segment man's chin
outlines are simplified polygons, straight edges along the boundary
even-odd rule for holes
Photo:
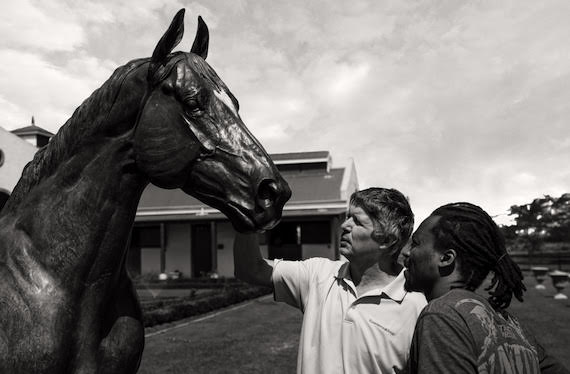
[[[404,284],[404,289],[408,292],[416,292],[415,288],[414,290],[411,284],[406,280]]]
[[[404,289],[409,292],[420,292],[420,290],[414,285],[412,280],[408,269],[405,269],[404,271],[405,281],[404,285]]]

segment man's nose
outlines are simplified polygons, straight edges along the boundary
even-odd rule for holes
[[[402,256],[406,259],[408,259],[410,255],[410,247],[409,245],[405,245],[401,252]]]

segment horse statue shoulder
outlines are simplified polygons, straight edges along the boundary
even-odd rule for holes
[[[239,232],[252,232],[269,229],[280,220],[283,207],[292,192],[261,145],[246,128],[238,113],[238,102],[215,72],[206,62],[209,36],[206,24],[199,17],[196,37],[190,52],[170,52],[182,40],[184,9],[177,13],[168,29],[158,43],[151,58],[133,60],[118,68],[106,82],[81,104],[48,145],[40,149],[24,170],[21,178],[0,215],[0,373],[135,373],[139,366],[144,344],[144,332],[140,305],[125,266],[128,239],[142,192],[149,182],[163,188],[179,188],[224,213]]]

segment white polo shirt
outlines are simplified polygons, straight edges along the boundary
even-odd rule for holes
[[[399,370],[404,369],[408,361],[411,342],[416,321],[421,311],[427,303],[422,293],[408,292],[404,289],[405,276],[403,271],[389,284],[382,289],[373,290],[357,297],[356,287],[350,278],[348,262],[334,261],[322,258],[312,258],[304,261],[289,261],[275,260],[272,278],[275,289],[275,300],[287,303],[300,309],[304,314],[298,356],[297,373],[311,374],[318,373],[335,374],[394,373],[394,366]]]

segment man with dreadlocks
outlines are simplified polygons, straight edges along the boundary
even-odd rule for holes
[[[412,237],[411,245],[404,249],[406,289],[424,292],[429,304],[422,312],[417,322],[410,352],[410,373],[499,373],[522,374],[549,373],[569,373],[566,369],[553,358],[545,354],[544,350],[531,334],[512,316],[505,311],[514,295],[520,302],[526,289],[522,281],[523,277],[520,269],[507,253],[501,232],[490,216],[479,207],[469,203],[453,203],[438,208],[421,224]],[[488,288],[490,295],[488,300],[475,292],[483,283],[491,271],[494,275]]]

